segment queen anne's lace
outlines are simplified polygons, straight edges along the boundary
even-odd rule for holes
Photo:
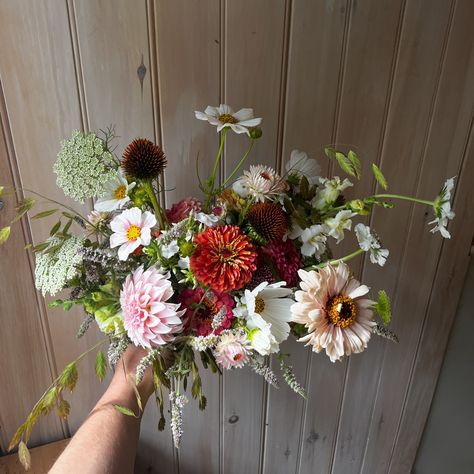
[[[68,196],[79,202],[83,203],[85,199],[89,198],[102,196],[105,192],[105,185],[115,177],[117,173],[113,166],[113,159],[112,155],[105,147],[104,142],[93,133],[84,134],[78,131],[74,131],[71,138],[63,141],[55,163],[53,169],[57,176],[57,184],[64,192]]]
[[[63,242],[57,250],[46,253],[41,253],[36,256],[35,281],[36,288],[41,291],[44,296],[47,292],[53,295],[63,289],[67,282],[73,278],[77,272],[77,266],[82,262],[82,257],[79,252],[82,247],[84,241],[83,237],[74,236]],[[61,240],[53,237],[50,241],[50,248],[60,244]]]

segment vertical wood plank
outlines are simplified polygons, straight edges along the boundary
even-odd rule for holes
[[[288,66],[285,97],[285,112],[283,128],[283,163],[289,158],[292,149],[304,150],[313,158],[317,158],[324,169],[328,164],[321,159],[323,147],[331,142],[337,92],[337,82],[333,79],[339,75],[346,10],[346,0],[328,3],[318,2],[292,2]],[[283,383],[279,390],[269,389],[268,396],[267,423],[263,472],[270,473],[280,473],[297,472],[301,461],[304,466],[302,472],[309,466],[322,472],[330,460],[323,461],[320,454],[332,443],[328,439],[328,423],[320,423],[321,390],[318,370],[324,362],[302,345],[291,338],[282,350],[291,354],[289,361],[293,366],[297,378],[303,386],[308,382],[314,365],[314,378],[308,387],[308,402],[304,401]],[[339,407],[335,399],[331,408],[333,413]],[[326,402],[323,410],[330,411]],[[340,382],[334,379],[335,384],[340,388]],[[306,424],[304,413],[306,409]]]
[[[219,0],[209,0],[198,2],[191,2],[184,0],[156,0],[155,5],[161,128],[163,145],[168,158],[166,174],[167,205],[187,196],[201,197],[196,178],[196,159],[199,154],[200,173],[203,178],[209,175],[217,152],[218,139],[215,129],[206,123],[195,119],[193,110],[204,110],[207,105],[219,104],[220,70],[220,17]],[[209,402],[204,413],[198,412],[196,403],[192,402],[185,408],[184,433],[178,455],[180,474],[219,472],[220,458],[220,380],[214,374],[201,370],[203,391]]]
[[[16,430],[25,420],[36,401],[52,381],[54,370],[50,365],[48,353],[48,329],[43,326],[32,275],[28,255],[24,248],[26,244],[27,226],[20,222],[13,227],[10,239],[0,247],[0,313],[2,317],[2,329],[0,333],[0,344],[3,362],[3,366],[0,372],[0,452],[5,453],[12,437]],[[3,207],[0,211],[0,228],[7,226],[16,215],[15,208],[17,202],[11,190],[15,187],[16,162],[12,146],[2,88],[0,82],[0,176],[7,193],[1,199]],[[64,433],[59,420],[52,416],[42,421],[32,435],[30,447],[63,437]]]
[[[243,168],[247,168],[251,164],[263,164],[276,168],[277,164],[278,131],[280,99],[285,46],[285,22],[286,2],[282,0],[275,1],[263,0],[256,2],[248,0],[237,2],[225,1],[224,29],[225,39],[224,102],[237,109],[244,107],[253,107],[257,117],[263,117],[263,135],[256,143],[249,158]],[[224,438],[223,468],[225,473],[242,472],[259,472],[263,461],[263,444],[265,435],[266,387],[262,379],[249,369],[243,369],[224,374],[224,405],[223,410]],[[224,170],[225,175],[230,174],[244,153],[248,145],[248,141],[245,136],[228,133]],[[246,453],[245,458],[235,453]]]
[[[0,6],[2,25],[0,32],[0,43],[2,47],[0,62],[6,102],[11,124],[13,141],[16,152],[21,183],[24,187],[38,191],[54,199],[76,207],[83,213],[87,212],[86,206],[80,206],[66,198],[55,182],[57,178],[51,170],[62,139],[69,135],[73,129],[80,128],[82,124],[66,3],[52,0],[41,4],[22,0],[2,2]],[[98,333],[91,329],[81,340],[76,341],[76,333],[82,319],[82,310],[74,309],[66,314],[58,309],[47,309],[48,322],[51,333],[56,364],[60,369],[94,343]],[[82,362],[79,371],[79,381],[73,399],[70,421],[73,428],[81,423],[103,390],[93,376],[93,355]],[[52,220],[43,219],[30,222],[34,242],[39,243],[48,236]]]

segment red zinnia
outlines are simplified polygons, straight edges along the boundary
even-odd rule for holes
[[[190,267],[197,279],[215,291],[221,293],[242,288],[251,278],[256,268],[257,255],[254,246],[249,238],[242,232],[238,226],[226,225],[209,228],[197,235],[194,241],[197,245],[190,259]]]

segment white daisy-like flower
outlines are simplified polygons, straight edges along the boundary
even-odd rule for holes
[[[325,230],[328,236],[330,236],[336,239],[336,243],[339,244],[344,238],[344,230],[350,230],[352,225],[352,221],[350,219],[356,215],[358,215],[350,210],[342,210],[337,213],[335,217],[326,219],[324,223]]]
[[[349,187],[354,185],[346,178],[342,181],[337,176],[332,179],[320,178],[320,185],[318,188],[316,195],[311,202],[312,206],[317,209],[321,209],[334,203],[342,192]]]
[[[369,252],[370,261],[383,267],[389,254],[389,250],[381,248],[381,244],[377,237],[373,235],[369,227],[359,222],[354,229],[360,248],[366,252]]]
[[[113,219],[110,224],[111,228],[114,233],[110,236],[110,247],[113,248],[120,246],[118,253],[119,259],[123,261],[127,260],[128,256],[140,246],[145,246],[149,245],[151,238],[151,228],[155,226],[157,222],[156,217],[148,211],[142,212],[139,208],[135,207],[124,211]]]
[[[249,337],[250,343],[252,348],[256,350],[259,354],[263,356],[267,356],[271,354],[279,351],[279,345],[275,337],[272,333],[270,324],[266,324],[266,325],[259,328],[255,328],[250,332]]]
[[[455,217],[455,213],[451,209],[451,192],[454,187],[454,177],[447,180],[435,200],[433,204],[435,219],[428,224],[435,224],[435,227],[431,229],[432,234],[439,231],[444,238],[451,238],[451,236],[447,229],[448,222]]]
[[[121,168],[119,169],[116,176],[105,185],[105,194],[95,202],[94,209],[101,212],[111,212],[122,208],[126,203],[130,201],[129,192],[135,187],[136,183],[134,182],[129,184]]]
[[[225,104],[222,104],[218,107],[208,106],[204,112],[195,111],[196,118],[200,120],[206,120],[212,125],[217,126],[217,132],[219,132],[226,127],[230,127],[237,134],[245,133],[249,134],[249,128],[259,126],[263,119],[254,117],[254,112],[252,108],[243,108],[236,112],[229,106]]]
[[[243,175],[234,183],[233,190],[242,197],[252,196],[257,202],[264,202],[265,200],[276,199],[287,190],[287,183],[277,174],[275,170],[270,167],[262,165],[255,166],[251,165],[249,170],[244,171]]]
[[[310,159],[306,153],[295,149],[291,152],[290,159],[287,163],[285,167],[286,170],[289,175],[295,174],[299,177],[306,177],[310,185],[318,183],[321,169],[318,163],[315,159]]]
[[[234,314],[239,317],[245,317],[247,321],[247,327],[250,329],[258,328],[264,330],[269,327],[278,344],[287,339],[290,331],[289,320],[290,322],[290,308],[294,301],[290,297],[293,291],[287,288],[281,288],[286,284],[284,281],[271,284],[267,282],[262,282],[252,290],[246,289],[238,304],[234,310]]]
[[[313,351],[318,353],[324,349],[332,362],[339,360],[345,355],[362,352],[366,348],[373,329],[376,325],[371,308],[375,303],[371,300],[363,297],[369,292],[369,288],[350,276],[349,266],[342,262],[336,267],[329,265],[318,271],[308,271],[300,270],[298,273],[301,279],[300,288],[295,294],[296,301],[291,308],[291,321],[302,324],[307,328],[308,334],[298,340],[304,342],[313,347]]]
[[[326,245],[327,237],[325,233],[326,229],[325,226],[318,224],[309,227],[305,229],[301,232],[300,238],[303,244],[301,248],[301,253],[305,256],[314,256],[316,259],[322,256],[326,250]]]

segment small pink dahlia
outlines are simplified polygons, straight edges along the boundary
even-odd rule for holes
[[[285,281],[287,287],[293,287],[297,285],[298,281],[298,270],[303,266],[300,252],[291,240],[287,240],[285,241],[274,241],[265,246],[260,249],[261,254],[274,266],[280,277],[280,279]]]
[[[132,274],[128,275],[121,291],[120,299],[123,315],[125,329],[132,342],[137,346],[148,347],[163,345],[174,339],[174,334],[182,330],[182,322],[181,317],[186,310],[177,311],[180,305],[167,302],[173,294],[172,286],[167,274],[162,274],[156,269],[152,267],[145,271],[142,265]]]
[[[172,205],[171,209],[166,210],[167,217],[170,223],[175,223],[179,222],[188,217],[191,211],[197,212],[201,212],[202,208],[201,202],[196,199],[192,197],[188,197]]]
[[[206,336],[214,332],[217,336],[221,333],[223,329],[229,329],[231,326],[233,315],[232,309],[235,304],[234,299],[228,294],[209,291],[206,295],[202,288],[193,289],[185,288],[178,297],[181,304],[186,310],[186,326],[199,336]],[[218,323],[214,331],[213,322]]]
[[[223,333],[220,337],[214,353],[217,363],[221,365],[226,369],[237,368],[241,368],[248,362],[251,349],[249,340],[244,332],[239,330],[235,332],[227,331]]]

